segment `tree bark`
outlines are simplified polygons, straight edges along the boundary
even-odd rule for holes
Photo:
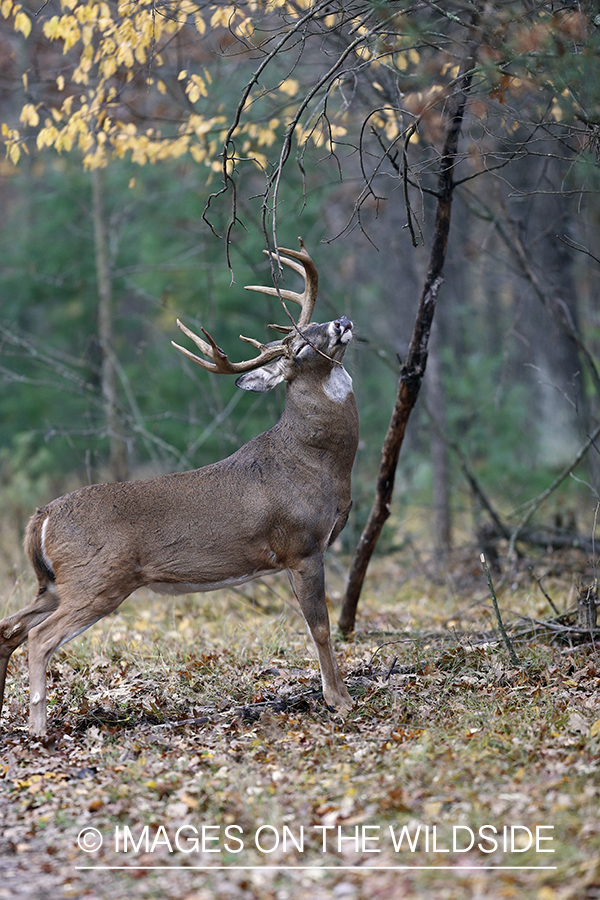
[[[427,361],[429,339],[438,292],[443,281],[442,276],[449,234],[451,207],[454,187],[453,174],[467,97],[471,86],[471,61],[470,59],[456,93],[449,104],[449,122],[439,167],[436,216],[428,267],[407,357],[401,369],[395,405],[384,441],[375,499],[367,522],[359,541],[351,566],[338,624],[344,635],[353,632],[359,598],[369,562],[384,524],[389,516],[398,459],[410,414],[417,400]]]
[[[122,433],[118,403],[118,379],[114,361],[113,292],[113,280],[109,256],[108,235],[104,202],[104,187],[103,170],[98,168],[92,171],[92,205],[98,299],[98,339],[101,355],[101,370],[100,374],[106,429],[109,440],[109,466],[110,476],[113,481],[124,481],[127,477],[127,445]]]

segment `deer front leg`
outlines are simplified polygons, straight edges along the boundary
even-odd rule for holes
[[[10,653],[7,653],[0,656],[0,714],[2,710],[5,687],[6,677]]]
[[[343,713],[349,711],[354,704],[342,679],[331,645],[330,626],[325,594],[325,585],[323,560],[321,555],[302,560],[293,570],[288,570],[292,587],[297,598],[317,650],[321,674],[324,698],[327,705]]]

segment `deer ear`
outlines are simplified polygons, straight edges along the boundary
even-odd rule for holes
[[[235,382],[236,386],[242,389],[257,392],[265,392],[269,391],[285,380],[285,365],[283,360],[279,359],[274,362],[263,366],[262,367],[244,374],[237,378]]]

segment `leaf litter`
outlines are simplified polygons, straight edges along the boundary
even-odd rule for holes
[[[400,563],[377,562],[362,602],[359,629],[351,642],[337,641],[336,652],[357,706],[344,721],[322,705],[316,660],[301,621],[277,581],[238,592],[192,597],[172,605],[143,593],[57,653],[48,668],[50,734],[43,742],[27,736],[27,658],[22,649],[11,659],[0,738],[0,900],[4,898],[242,898],[450,898],[534,898],[538,900],[593,900],[600,895],[600,665],[594,647],[559,641],[543,627],[525,632],[521,613],[539,617],[541,599],[524,583],[501,598],[519,611],[512,624],[522,664],[513,667],[496,635],[482,585],[468,595],[450,590],[441,602],[439,588],[415,578],[399,581]]]

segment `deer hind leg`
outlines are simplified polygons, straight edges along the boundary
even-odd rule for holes
[[[32,735],[44,735],[46,731],[47,712],[46,705],[46,671],[48,662],[55,651],[109,613],[118,607],[125,597],[121,595],[117,598],[104,596],[97,598],[86,596],[86,591],[80,585],[71,587],[63,585],[60,589],[60,603],[51,615],[30,631],[29,638],[30,717],[28,726]]]
[[[44,587],[39,592],[34,602],[18,612],[0,621],[0,713],[2,709],[6,675],[9,661],[12,654],[17,648],[27,640],[30,630],[37,626],[52,614],[59,605],[59,598],[52,588],[48,589]]]
[[[352,708],[353,702],[341,676],[333,651],[330,634],[330,624],[326,602],[323,560],[321,556],[314,556],[304,560],[292,570],[288,570],[292,587],[298,600],[317,651],[319,662],[325,703],[340,712],[347,712]]]

